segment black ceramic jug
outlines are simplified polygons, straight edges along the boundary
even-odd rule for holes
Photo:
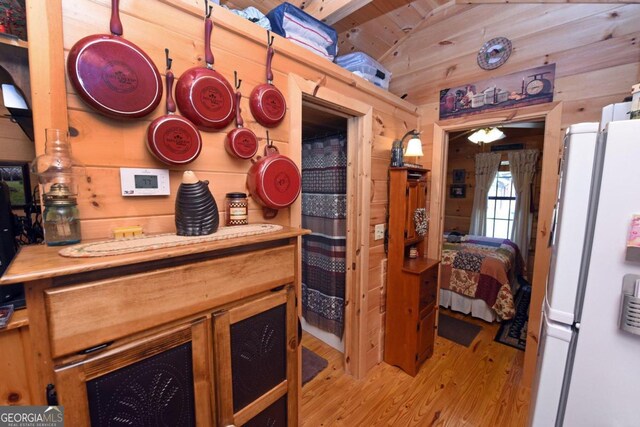
[[[216,202],[208,187],[208,181],[200,181],[192,171],[185,171],[176,197],[175,210],[175,217],[176,231],[177,235],[190,236],[208,235],[216,232],[219,225],[219,214]]]

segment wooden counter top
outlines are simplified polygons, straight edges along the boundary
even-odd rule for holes
[[[43,245],[25,246],[21,248],[19,252],[0,279],[0,285],[4,285],[104,269],[203,253],[224,250],[296,237],[309,233],[309,230],[287,227],[276,232],[231,239],[208,242],[163,249],[150,250],[142,252],[111,256],[84,258],[75,258],[63,257],[57,253],[63,248]]]

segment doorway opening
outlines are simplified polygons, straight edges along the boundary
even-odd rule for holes
[[[335,116],[345,117],[347,124],[347,193],[346,202],[347,208],[346,223],[346,276],[344,314],[344,331],[343,335],[344,351],[341,359],[345,372],[357,378],[362,378],[366,373],[368,350],[367,344],[368,320],[367,316],[369,271],[369,234],[371,186],[370,177],[373,119],[373,109],[371,105],[345,95],[324,85],[323,80],[317,81],[308,80],[292,73],[289,77],[290,146],[292,159],[302,166],[302,119],[303,104],[310,103],[317,109],[323,109]],[[291,227],[302,227],[302,202],[300,197],[291,207]],[[302,318],[302,306],[298,303],[298,314]],[[298,288],[298,295],[302,295],[302,290]],[[300,252],[299,259],[303,258]]]
[[[311,234],[302,237],[302,329],[344,354],[345,309],[347,278],[346,262],[347,248],[347,188],[348,120],[350,116],[331,109],[303,99],[302,108],[301,166],[302,174],[302,227],[311,230]]]
[[[547,104],[478,115],[470,119],[457,119],[433,123],[433,154],[432,163],[439,166],[432,168],[431,214],[433,219],[430,225],[429,246],[429,257],[441,258],[444,238],[444,223],[447,186],[445,168],[447,162],[450,133],[468,129],[473,126],[480,127],[518,122],[535,121],[544,121],[544,139],[540,177],[540,196],[537,208],[537,228],[531,232],[536,236],[533,263],[530,274],[532,288],[523,369],[518,386],[525,389],[530,387],[536,371],[536,367],[542,304],[545,294],[545,284],[550,265],[551,249],[548,243],[551,228],[558,181],[558,164],[562,138],[561,124],[562,120],[562,102],[556,102]]]

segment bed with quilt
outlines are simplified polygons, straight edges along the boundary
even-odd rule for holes
[[[517,290],[517,277],[523,273],[523,260],[518,247],[515,243],[507,239],[490,238],[481,236],[446,234],[443,243],[441,269],[440,305],[491,322],[511,319],[515,314],[514,296]]]

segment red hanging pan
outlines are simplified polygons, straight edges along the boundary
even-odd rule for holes
[[[199,131],[189,120],[175,114],[176,108],[173,98],[172,92],[174,76],[171,70],[171,61],[168,49],[165,49],[167,65],[166,78],[166,104],[167,114],[157,118],[150,124],[147,134],[147,147],[152,154],[162,162],[172,165],[182,165],[190,163],[199,156],[202,146],[202,140]]]
[[[141,118],[152,112],[160,103],[162,95],[162,84],[160,74],[150,57],[134,44],[122,38],[123,28],[119,16],[119,0],[111,0],[112,11],[110,22],[111,35],[91,35],[80,40],[71,48],[67,62],[67,70],[71,82],[80,97],[89,105],[104,115],[114,118]]]
[[[225,128],[233,119],[235,106],[233,88],[223,76],[213,69],[214,58],[211,48],[210,38],[213,27],[213,23],[210,17],[212,8],[205,0],[205,7],[208,11],[205,18],[205,60],[208,67],[193,67],[184,72],[180,77],[176,86],[176,99],[178,107],[184,116],[194,123],[200,130],[209,131]]]
[[[299,169],[293,161],[284,155],[279,154],[278,149],[270,142],[267,132],[267,144],[264,150],[264,156],[253,163],[247,175],[247,186],[250,193],[256,202],[263,206],[263,216],[269,219],[275,217],[278,209],[290,206],[299,196],[301,189],[301,177]]]
[[[274,50],[272,47],[274,37],[267,32],[268,43],[266,67],[266,74],[267,82],[255,87],[250,96],[250,108],[253,115],[257,122],[266,127],[275,127],[283,120],[286,112],[286,100],[282,94],[273,84],[273,74],[271,66]]]
[[[258,147],[258,141],[256,136],[252,130],[243,127],[244,123],[241,114],[241,108],[240,104],[242,95],[239,89],[242,81],[237,79],[237,73],[234,73],[236,90],[236,128],[230,131],[227,135],[225,141],[225,148],[228,153],[233,156],[242,159],[250,159],[256,154]]]

